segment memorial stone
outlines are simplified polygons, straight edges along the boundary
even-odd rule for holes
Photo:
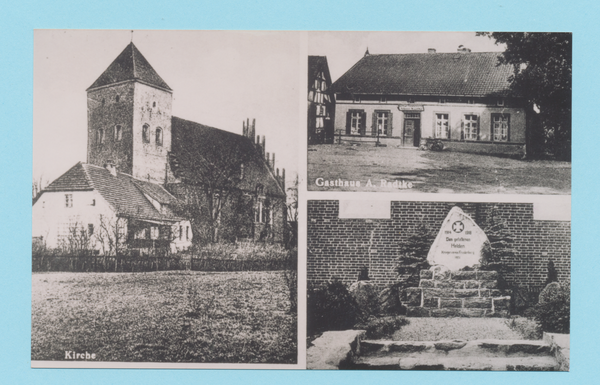
[[[466,214],[458,207],[453,207],[445,219],[437,236],[429,251],[427,258],[430,265],[434,266],[438,265],[443,266],[452,271],[460,270],[465,267],[470,267],[480,264],[483,246],[488,240],[486,235],[470,216]]]

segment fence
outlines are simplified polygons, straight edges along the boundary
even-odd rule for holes
[[[32,272],[60,271],[71,272],[139,272],[173,270],[220,271],[258,271],[296,269],[296,263],[285,257],[268,259],[234,258],[227,259],[219,258],[185,256],[157,257],[144,257],[86,256],[41,255],[32,257]]]

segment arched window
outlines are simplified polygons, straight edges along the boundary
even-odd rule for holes
[[[146,123],[143,127],[142,132],[142,138],[144,143],[149,143],[150,139],[149,138],[149,127]]]
[[[100,128],[97,132],[97,141],[99,144],[103,144],[104,142],[105,137],[104,132],[105,134],[104,129]]]
[[[114,137],[115,135],[115,141],[121,141],[122,139],[122,126],[120,125],[116,125],[115,128]]]
[[[162,146],[163,142],[163,139],[162,130],[160,127],[156,129],[156,135],[155,139],[157,147],[158,146]]]

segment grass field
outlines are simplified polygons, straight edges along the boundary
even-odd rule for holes
[[[418,150],[414,148],[376,147],[371,144],[364,144],[359,146],[343,145],[309,145],[308,160],[308,189],[322,191],[332,190],[351,191],[421,192],[434,193],[497,193],[520,194],[571,194],[571,163],[548,160],[522,160],[483,155],[446,151],[439,152]],[[320,187],[315,184],[318,177],[326,180],[361,181],[361,187]],[[389,182],[404,181],[412,183],[413,189],[399,189],[395,187],[380,187],[382,178]],[[370,178],[373,187],[365,186]]]
[[[237,272],[219,273],[166,271],[146,273],[33,273],[32,281],[32,360],[64,360],[66,351],[95,353],[97,361],[152,362],[270,363],[297,363],[297,322],[295,313],[289,314],[289,299],[282,272]]]

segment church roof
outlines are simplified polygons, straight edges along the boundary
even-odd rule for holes
[[[227,173],[238,176],[239,164],[244,163],[244,176],[236,186],[243,190],[253,191],[258,183],[264,187],[264,191],[276,196],[285,196],[285,193],[268,166],[261,152],[249,138],[233,133],[176,117],[172,117],[172,147],[170,161],[170,165],[176,177],[186,182],[200,181],[209,175],[214,180],[218,178],[227,178]]]
[[[149,85],[171,91],[171,89],[161,77],[156,72],[134,44],[130,43],[108,67],[92,85],[87,90],[112,84],[130,80],[136,80]]]
[[[332,85],[335,93],[366,94],[427,95],[469,96],[478,97],[505,95],[509,88],[509,78],[513,73],[513,67],[509,65],[500,65],[498,61],[499,53],[495,52],[481,53],[458,52],[454,53],[435,53],[366,55]]]
[[[119,172],[114,177],[106,168],[80,162],[50,184],[43,192],[89,191],[96,190],[109,204],[117,215],[143,220],[164,221],[172,222],[182,220],[166,209],[162,211],[157,210],[144,195],[145,193],[161,203],[166,204],[174,202],[175,198],[160,185],[138,180],[129,175]]]

